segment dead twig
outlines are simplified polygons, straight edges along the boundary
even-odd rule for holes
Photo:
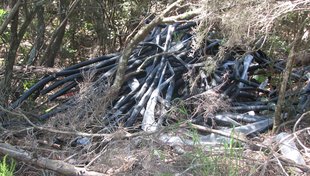
[[[281,162],[278,157],[274,156],[278,164],[282,170],[283,173],[287,176],[289,176],[287,172],[285,170]]]
[[[301,117],[298,119],[293,128],[293,134],[297,141],[304,149],[307,154],[308,152],[309,150],[310,152],[310,149],[307,147],[300,141],[296,132],[296,129],[298,125],[305,117],[310,115],[310,111],[303,113]]]
[[[310,167],[306,165],[302,165],[295,163],[295,162],[281,156],[278,156],[278,159],[282,161],[282,164],[286,166],[295,167],[302,170],[302,171],[308,173],[309,175],[310,171]]]
[[[0,105],[0,110],[13,115],[22,117],[25,120],[34,128],[40,130],[49,132],[54,133],[69,135],[81,136],[88,137],[104,137],[109,140],[116,139],[122,139],[129,138],[141,135],[143,132],[137,133],[132,134],[127,132],[123,130],[118,131],[112,134],[97,134],[87,133],[75,131],[63,131],[51,128],[46,128],[39,126],[38,126],[31,121],[25,114],[13,112],[8,110],[1,106]]]

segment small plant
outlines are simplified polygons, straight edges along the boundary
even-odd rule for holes
[[[187,170],[191,170],[196,175],[224,175],[235,176],[239,174],[242,167],[241,162],[241,153],[242,149],[237,148],[238,143],[232,138],[227,142],[223,142],[223,147],[216,150],[211,147],[207,152],[201,144],[199,140],[199,135],[196,130],[192,130],[192,139],[194,143],[194,149],[192,153],[190,153],[188,157],[192,160],[191,164]]]
[[[224,143],[224,148],[225,154],[224,152],[225,157],[223,157],[225,160],[225,164],[227,164],[227,174],[231,176],[233,176],[238,175],[239,167],[242,167],[238,164],[240,164],[240,160],[241,160],[240,156],[241,156],[238,150],[236,145],[238,145],[237,141],[235,141],[235,139],[231,137],[229,143]],[[234,134],[233,131],[232,134]]]
[[[10,160],[12,161],[8,164],[7,159],[7,155],[5,155],[2,160],[0,164],[0,176],[13,176],[14,171],[16,166],[16,162],[14,160]]]
[[[32,79],[30,80],[25,80],[23,83],[23,89],[26,91],[34,85],[37,81],[38,80]]]
[[[189,114],[188,110],[187,109],[184,104],[180,104],[179,108],[178,109],[179,113],[182,113],[180,114],[188,116]]]

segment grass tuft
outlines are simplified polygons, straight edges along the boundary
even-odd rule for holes
[[[201,145],[198,133],[194,130],[192,134],[192,139],[194,142],[194,150],[189,153],[187,157],[191,160],[191,163],[187,169],[182,173],[192,173],[195,175],[208,175],[212,176],[223,175],[236,176],[243,172],[244,169],[249,169],[244,167],[244,163],[242,159],[243,148],[239,146],[237,142],[232,138],[228,143],[223,143],[223,147],[217,148],[219,147],[214,147],[210,146],[209,150],[206,150],[205,146]]]
[[[16,166],[16,162],[13,160],[11,160],[9,164],[7,161],[7,155],[5,155],[2,160],[0,164],[0,176],[13,176],[14,171]]]

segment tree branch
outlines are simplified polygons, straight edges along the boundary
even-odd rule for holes
[[[9,14],[3,23],[0,27],[0,35],[2,35],[9,23],[12,19],[16,13],[17,13],[19,8],[22,3],[22,0],[18,0],[14,6],[13,7]]]

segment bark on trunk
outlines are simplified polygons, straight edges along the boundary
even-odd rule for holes
[[[45,27],[44,16],[44,8],[42,5],[38,6],[37,15],[36,14],[38,22],[37,27],[37,34],[34,46],[33,47],[29,54],[28,58],[27,65],[33,65],[36,61],[39,53],[42,47],[44,40]]]
[[[66,13],[67,11],[68,6],[68,2],[66,1],[59,1],[60,3],[59,7],[60,19],[62,22],[56,32],[56,34],[54,38],[52,38],[50,43],[46,50],[45,54],[44,54],[43,58],[45,61],[44,65],[48,67],[53,67],[55,63],[55,59],[58,52],[62,43],[63,38],[64,36],[67,23]]]
[[[41,61],[40,65],[44,65],[48,67],[53,67],[55,62],[55,58],[60,48],[65,31],[68,19],[68,18],[74,9],[77,5],[80,0],[74,0],[74,1],[70,7],[68,13],[64,13],[68,10],[66,10],[68,7],[68,1],[60,1],[60,14],[61,14],[60,18],[62,22],[54,32],[52,36],[49,44],[46,49]]]
[[[35,13],[36,13],[37,7],[27,15],[26,18],[19,31],[18,30],[18,10],[16,13],[11,22],[11,37],[10,48],[5,61],[5,74],[2,88],[3,100],[4,101],[2,101],[4,105],[8,103],[10,92],[11,94],[11,83],[13,72],[13,68],[16,58],[16,54],[22,39],[27,29],[33,18]],[[13,0],[11,6],[15,6],[16,0]]]
[[[305,17],[301,26],[299,30],[296,34],[295,38],[291,45],[291,48],[283,75],[283,79],[281,83],[279,94],[279,96],[275,111],[273,123],[273,133],[275,133],[280,125],[281,123],[281,117],[282,111],[284,107],[286,90],[288,81],[292,71],[293,65],[296,59],[296,55],[300,49],[299,45],[300,46],[305,26],[307,19],[307,17]]]
[[[13,16],[12,15],[11,22],[11,30],[10,28],[11,35],[10,48],[5,61],[5,73],[2,89],[3,98],[2,103],[3,105],[7,105],[9,99],[9,95],[11,90],[11,81],[13,73],[13,68],[15,61],[16,53],[19,45],[18,42],[18,32],[17,34],[18,26],[18,10],[19,12],[18,8]],[[13,7],[14,7],[17,1],[16,0],[12,0],[10,6]]]

